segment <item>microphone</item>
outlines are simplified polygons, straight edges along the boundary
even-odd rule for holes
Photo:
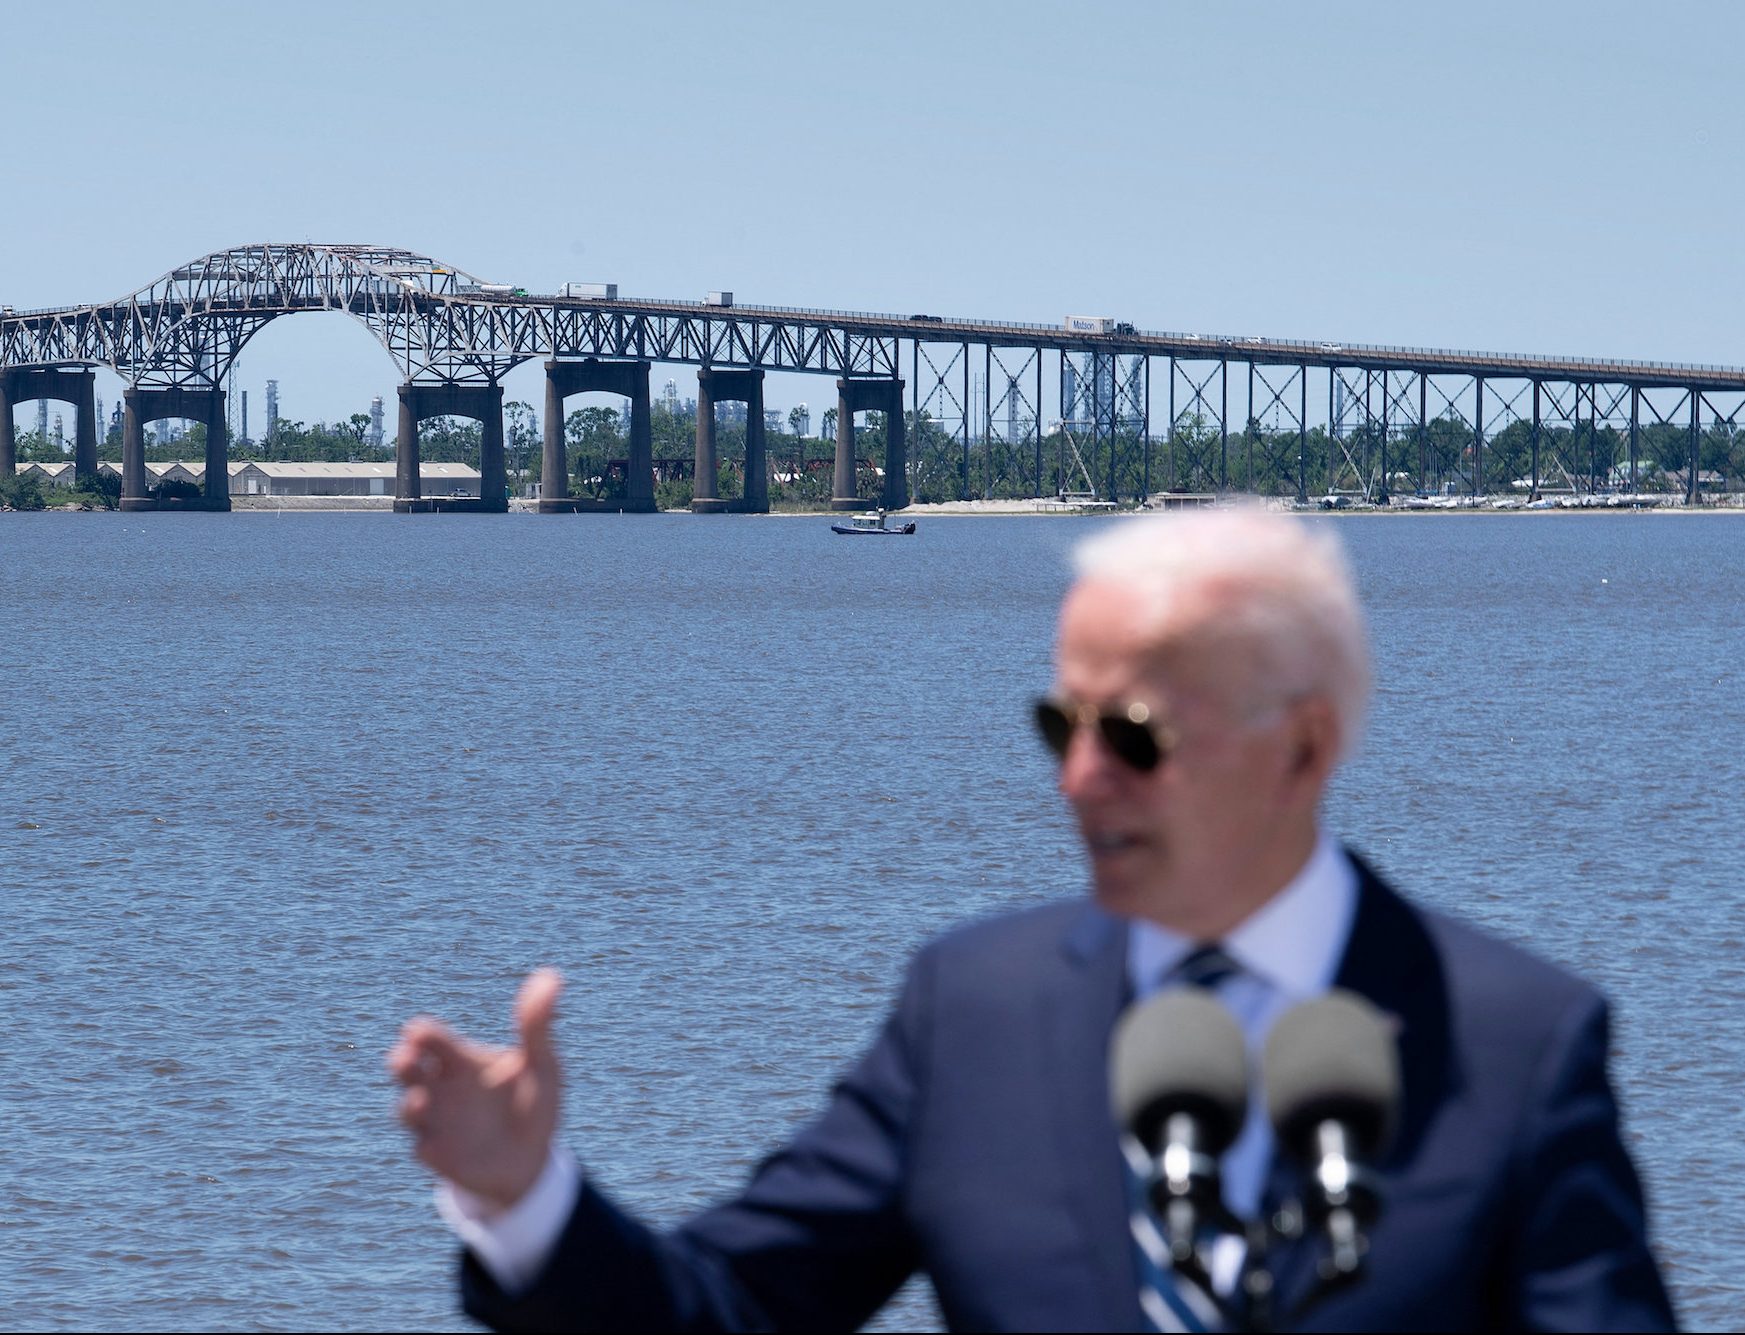
[[[1279,1146],[1307,1172],[1307,1213],[1324,1229],[1331,1252],[1320,1264],[1323,1283],[1334,1285],[1357,1279],[1368,1244],[1364,1231],[1375,1220],[1383,1203],[1372,1167],[1391,1137],[1399,1096],[1398,1057],[1389,1024],[1378,1009],[1351,991],[1337,990],[1287,1011],[1273,1027],[1262,1053],[1262,1072],[1268,1108]]]
[[[1127,1010],[1115,1027],[1110,1052],[1112,1106],[1119,1124],[1134,1136],[1154,1162],[1149,1198],[1161,1222],[1173,1264],[1204,1280],[1204,1270],[1194,1249],[1202,1219],[1231,1231],[1241,1231],[1222,1201],[1218,1160],[1239,1133],[1247,1111],[1247,1057],[1241,1028],[1225,1008],[1200,988],[1169,990]]]

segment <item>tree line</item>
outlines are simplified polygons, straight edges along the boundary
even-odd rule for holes
[[[1302,435],[1251,421],[1226,435],[1204,417],[1187,417],[1145,442],[1133,422],[1099,438],[1057,425],[1036,441],[1033,421],[1015,424],[1016,439],[970,440],[924,413],[905,414],[911,495],[922,502],[1088,492],[1134,500],[1143,490],[1204,492],[1225,489],[1277,496],[1295,495],[1301,473],[1307,492],[1471,491],[1479,474],[1488,493],[1521,492],[1531,485],[1533,450],[1532,423],[1514,420],[1475,449],[1471,426],[1449,413],[1418,429],[1362,426],[1335,435],[1319,425]],[[1629,434],[1625,427],[1540,425],[1539,476],[1543,490],[1628,488]],[[564,433],[571,494],[614,500],[627,491],[628,413],[596,404],[567,413]],[[233,460],[310,462],[390,462],[394,449],[368,443],[369,416],[357,413],[340,423],[280,420],[265,439],[232,441]],[[835,408],[824,412],[820,437],[797,435],[798,409],[788,417],[793,433],[765,436],[772,504],[801,506],[827,503],[833,484]],[[688,504],[694,489],[695,410],[655,403],[650,417],[658,503],[674,509]],[[1683,491],[1691,446],[1688,425],[1652,422],[1638,429],[1635,486],[1642,491]],[[1698,470],[1704,490],[1745,484],[1745,429],[1711,421],[1698,434]],[[540,483],[544,441],[532,406],[514,400],[505,405],[505,456],[512,481]],[[483,431],[475,420],[439,417],[420,423],[420,458],[479,466]],[[873,411],[859,419],[855,432],[858,493],[871,499],[879,494],[886,433],[885,415]],[[716,494],[729,500],[743,495],[746,424],[731,420],[718,423]],[[204,458],[205,426],[196,422],[181,440],[146,444],[151,461]],[[33,430],[17,435],[18,461],[65,461],[66,445]],[[122,432],[115,425],[99,443],[99,458],[120,461]]]

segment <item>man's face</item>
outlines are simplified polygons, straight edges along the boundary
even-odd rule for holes
[[[1290,746],[1287,709],[1273,708],[1259,714],[1246,656],[1218,635],[1214,601],[1186,590],[1162,627],[1147,626],[1139,596],[1122,584],[1092,579],[1076,584],[1063,605],[1057,647],[1056,696],[1076,704],[1121,711],[1136,701],[1176,736],[1176,746],[1153,771],[1140,773],[1113,755],[1094,726],[1076,728],[1060,767],[1059,788],[1073,808],[1091,863],[1096,898],[1110,912],[1150,918],[1191,935],[1226,931],[1225,906],[1250,886],[1280,820]]]

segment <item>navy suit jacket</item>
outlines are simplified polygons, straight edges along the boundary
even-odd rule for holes
[[[1143,1330],[1120,1151],[1109,1103],[1106,1049],[1127,995],[1125,923],[1079,901],[974,924],[933,942],[916,956],[899,1000],[873,1047],[840,1084],[823,1114],[760,1167],[742,1195],[663,1235],[644,1228],[588,1182],[549,1263],[529,1291],[508,1297],[469,1256],[462,1261],[466,1310],[499,1329],[854,1329],[918,1269],[927,1272],[953,1330]],[[1382,1171],[1386,1201],[1362,1281],[1291,1322],[1284,1317],[1312,1286],[1318,1241],[1311,1236],[1273,1253],[1282,1326],[1301,1329],[1670,1329],[1673,1315],[1646,1240],[1645,1210],[1605,1072],[1608,1018],[1601,995],[1580,980],[1446,918],[1409,906],[1360,863],[1359,909],[1337,979],[1398,1018],[1403,1093],[1398,1128]],[[1268,1192],[1290,1184],[1282,1163]]]

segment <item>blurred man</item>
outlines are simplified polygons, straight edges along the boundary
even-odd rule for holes
[[[441,1207],[466,1244],[461,1283],[467,1311],[499,1328],[829,1329],[859,1326],[917,1269],[926,1272],[953,1329],[1204,1329],[1219,1315],[1146,1260],[1143,1220],[1109,1106],[1108,1043],[1122,1008],[1164,987],[1209,987],[1257,1050],[1280,1013],[1335,986],[1359,992],[1393,1019],[1403,1085],[1397,1129],[1380,1172],[1385,1203],[1360,1282],[1308,1310],[1300,1329],[1662,1329],[1672,1324],[1606,1074],[1607,1010],[1595,990],[1520,951],[1404,901],[1318,827],[1326,782],[1360,731],[1370,683],[1363,621],[1348,574],[1331,540],[1284,518],[1243,511],[1114,523],[1084,545],[1060,618],[1053,689],[1035,708],[1089,859],[1093,897],[971,925],[922,949],[881,1035],[817,1119],[760,1168],[740,1196],[662,1235],[620,1212],[554,1140],[561,1080],[550,1034],[559,980],[536,973],[518,1000],[519,1047],[481,1049],[428,1020],[412,1021],[390,1059],[419,1158],[445,1180]],[[1272,1217],[1294,1184],[1257,1109],[1222,1162],[1224,1199],[1239,1217]],[[1280,1312],[1291,1313],[1315,1283],[1315,1239],[1304,1235],[1271,1256]]]

